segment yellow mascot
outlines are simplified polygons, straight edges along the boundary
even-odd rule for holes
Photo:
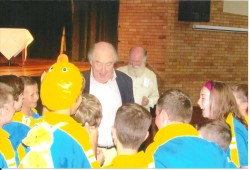
[[[68,62],[68,57],[64,54],[60,54],[58,57],[57,62],[51,66],[47,72],[41,76],[43,86],[41,86],[41,97],[44,106],[45,106],[51,110],[55,110],[69,108],[75,101],[81,91],[82,84],[77,82],[83,82],[82,76],[74,76],[79,74],[79,69],[72,64]],[[53,143],[53,132],[58,128],[68,124],[64,122],[60,122],[52,127],[46,122],[44,121],[34,125],[29,132],[22,142],[25,145],[31,149],[23,158],[20,163],[19,168],[54,168],[53,161],[50,150]],[[60,78],[63,74],[64,79]],[[55,82],[57,83],[50,83]]]

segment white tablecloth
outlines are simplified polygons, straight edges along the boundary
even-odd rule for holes
[[[33,41],[33,37],[27,29],[9,28],[0,28],[0,51],[9,61],[12,57],[16,57],[24,48],[25,50],[25,60],[26,58],[27,53],[26,53],[28,45]]]

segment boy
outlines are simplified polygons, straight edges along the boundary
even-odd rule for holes
[[[52,134],[53,143],[49,149],[52,158],[52,162],[42,163],[51,168],[85,168],[100,167],[96,159],[90,143],[89,136],[85,128],[84,128],[71,117],[77,110],[82,100],[82,86],[84,81],[78,68],[73,64],[68,62],[68,57],[64,54],[58,55],[57,63],[53,64],[43,76],[41,83],[41,88],[40,95],[43,105],[46,109],[43,115],[43,120],[49,124],[51,129],[48,133]],[[21,163],[21,167],[31,167],[30,165],[39,165],[39,159],[36,160],[32,157],[29,158],[25,157],[25,160],[33,160]],[[42,123],[37,123],[33,128],[37,126],[42,127]],[[35,153],[39,152],[39,147],[38,149],[33,151]],[[46,131],[48,129],[43,129],[42,131]],[[42,169],[47,167],[38,167]],[[39,143],[43,143],[42,141],[38,141]],[[34,146],[34,142],[30,144]]]
[[[9,138],[9,134],[4,130],[2,129],[3,125],[11,122],[13,114],[15,113],[14,103],[13,90],[12,88],[4,83],[0,82],[0,139],[0,156],[1,154],[0,161],[0,167],[3,168],[16,168],[17,166],[16,160],[15,159],[15,155],[16,155],[13,147],[12,146],[11,141],[7,138]]]
[[[32,78],[27,76],[22,76],[20,77],[24,85],[23,98],[23,104],[21,108],[21,111],[15,113],[14,118],[13,116],[13,121],[19,122],[24,124],[27,126],[31,127],[37,122],[39,122],[39,118],[41,118],[41,117],[37,112],[35,108],[37,106],[37,102],[39,98],[39,94],[38,85],[36,81]]]
[[[26,152],[25,150],[26,148],[21,144],[23,139],[27,134],[30,129],[28,126],[22,124],[22,123],[14,121],[12,121],[3,125],[3,129],[8,132],[10,141],[11,141],[12,146],[16,154],[15,155],[16,164],[18,165],[19,164],[19,160],[24,156]],[[3,75],[1,76],[0,77],[0,82],[1,82],[7,85],[12,88],[12,95],[14,99],[14,104],[15,112],[20,111],[22,107],[23,101],[23,97],[24,85],[20,77],[13,75]]]
[[[146,152],[152,159],[156,168],[223,168],[236,167],[232,162],[228,162],[226,154],[221,148],[214,143],[205,140],[198,137],[198,132],[193,126],[189,124],[190,120],[191,120],[193,107],[190,98],[186,94],[179,90],[175,89],[171,89],[162,94],[159,99],[157,103],[156,110],[156,116],[155,123],[159,130],[156,134],[154,138],[154,142],[150,144],[146,150]]]
[[[74,115],[71,116],[78,122],[82,124],[82,126],[85,126],[85,123],[88,123],[89,126],[93,126],[96,128],[98,128],[100,124],[102,117],[102,107],[100,102],[95,96],[91,94],[83,93],[82,96],[82,101],[79,107]]]
[[[152,118],[150,113],[142,106],[138,104],[134,103],[125,104],[118,108],[115,119],[114,125],[112,129],[112,136],[117,149],[117,156],[113,159],[111,164],[104,168],[149,168],[149,160],[143,151],[138,152],[140,145],[145,141],[148,136],[148,130],[151,123]]]
[[[102,151],[102,150],[97,148],[98,136],[98,128],[100,124],[102,117],[102,107],[100,102],[95,96],[91,94],[83,93],[82,96],[82,101],[79,107],[74,115],[71,116],[78,122],[82,124],[81,125],[85,127],[88,132],[90,137],[93,150],[101,166],[104,162],[104,157]]]
[[[197,128],[200,137],[209,141],[217,143],[222,149],[226,152],[231,142],[232,138],[230,126],[224,121],[222,120],[211,120],[209,121],[204,123],[198,126]]]
[[[3,75],[1,76],[0,77],[0,82],[2,82],[8,85],[13,88],[14,103],[14,106],[16,111],[20,111],[23,103],[23,97],[24,85],[20,77],[13,75]]]

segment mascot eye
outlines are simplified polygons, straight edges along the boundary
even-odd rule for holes
[[[68,68],[64,68],[63,67],[62,72],[68,72]]]
[[[49,71],[52,71],[53,69],[53,67],[51,67],[50,66]]]

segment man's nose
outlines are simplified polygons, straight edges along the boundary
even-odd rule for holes
[[[103,64],[101,68],[101,73],[105,73],[107,69],[106,70],[106,65]]]

